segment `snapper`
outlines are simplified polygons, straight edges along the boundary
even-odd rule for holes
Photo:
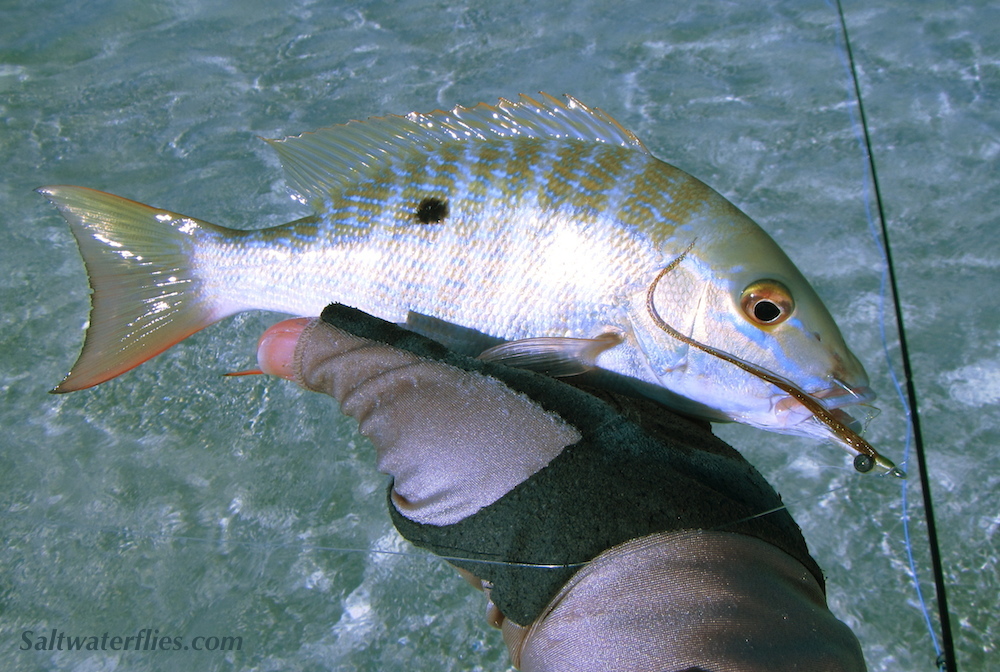
[[[124,373],[208,325],[242,311],[260,309],[313,317],[332,301],[346,304],[499,361],[564,376],[589,371],[606,385],[649,397],[681,412],[715,421],[735,421],[776,432],[831,438],[856,454],[857,470],[904,475],[858,435],[848,410],[874,399],[866,374],[817,294],[776,243],[748,217],[706,184],[653,156],[634,135],[601,110],[543,95],[510,101],[357,121],[270,142],[280,157],[294,198],[314,214],[284,225],[256,230],[234,230],[83,187],[51,186],[38,189],[64,214],[78,243],[93,289],[90,323],[78,361],[53,393],[89,388]]]

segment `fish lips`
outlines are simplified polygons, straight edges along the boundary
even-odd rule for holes
[[[837,380],[837,385],[818,391],[808,393],[813,397],[820,400],[827,409],[832,410],[852,405],[868,403],[876,398],[876,393],[870,388],[866,386],[852,387]]]
[[[843,409],[847,407],[866,405],[878,396],[872,389],[866,386],[851,387],[838,380],[836,386],[815,392],[809,394],[820,401],[824,407],[831,412],[834,417],[853,431],[859,433],[863,428],[863,422]],[[868,419],[873,416],[868,412]]]
[[[859,413],[861,420],[843,409],[850,407],[863,405],[875,399],[875,392],[866,386],[851,387],[838,380],[836,385],[808,394],[822,403],[835,419],[857,433],[863,429],[863,424],[873,415],[869,412]],[[772,412],[781,419],[780,424],[785,427],[785,431],[810,435],[815,433],[808,429],[814,426],[814,414],[791,395],[783,395],[772,400]],[[798,431],[792,429],[794,426]]]

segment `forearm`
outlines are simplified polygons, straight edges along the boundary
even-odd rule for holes
[[[533,624],[525,629],[507,621],[501,626],[515,665],[524,672],[576,672],[701,669],[716,672],[772,672],[776,670],[807,670],[811,672],[860,672],[866,669],[858,643],[852,632],[830,612],[816,579],[798,561],[770,544],[750,536],[725,532],[685,531],[648,536],[610,549],[575,575]]]
[[[263,353],[282,351],[281,358],[263,357],[262,367],[336,398],[372,440],[379,468],[394,476],[389,512],[398,530],[410,541],[445,556],[490,595],[490,622],[501,626],[515,663],[528,672],[559,670],[710,670],[721,672],[797,669],[857,672],[865,669],[856,638],[825,606],[822,573],[777,494],[738,453],[702,428],[649,403],[597,390],[583,391],[535,374],[457,356],[436,343],[349,309],[333,306],[324,311],[323,322],[312,322],[295,344],[293,358],[287,347],[262,346]]]

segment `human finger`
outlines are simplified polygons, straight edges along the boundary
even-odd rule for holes
[[[260,368],[264,373],[281,377],[290,380],[294,380],[294,364],[295,350],[302,332],[315,318],[296,318],[277,323],[265,331],[258,343],[257,357]]]

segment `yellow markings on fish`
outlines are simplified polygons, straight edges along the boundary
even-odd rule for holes
[[[63,213],[78,243],[93,289],[90,323],[78,361],[54,392],[79,390],[112,379],[212,323],[242,311],[260,309],[307,316],[318,315],[326,305],[336,301],[401,324],[414,314],[452,327],[465,338],[474,333],[489,342],[527,342],[501,351],[529,360],[558,361],[558,371],[595,368],[615,386],[708,419],[739,421],[775,431],[821,435],[807,417],[771,403],[775,384],[760,374],[766,371],[798,391],[809,389],[819,409],[839,409],[870,400],[866,374],[816,293],[774,241],[748,217],[701,181],[651,155],[637,137],[600,109],[542,94],[444,111],[372,118],[267,142],[279,154],[294,201],[307,210],[304,217],[281,226],[249,231],[233,230],[82,187],[58,186],[39,189]],[[747,319],[740,306],[740,291],[760,279],[775,279],[795,295],[795,317],[767,330]],[[649,279],[679,256],[694,236],[700,246],[687,252],[683,281],[659,289],[655,314],[700,334],[699,341],[735,359],[723,360],[669,335],[648,311],[644,295]]]

